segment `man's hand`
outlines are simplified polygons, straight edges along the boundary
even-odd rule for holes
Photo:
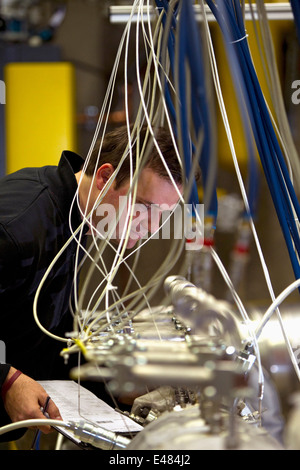
[[[5,395],[4,404],[6,411],[13,422],[31,419],[46,419],[46,418],[42,411],[47,399],[48,394],[40,384],[22,373],[13,383]],[[47,414],[50,419],[55,419],[60,420],[62,419],[58,409],[54,402],[51,399],[47,408]],[[39,429],[44,433],[51,433],[52,427],[44,425],[46,426],[39,426]],[[16,370],[11,366],[6,380],[9,380]]]

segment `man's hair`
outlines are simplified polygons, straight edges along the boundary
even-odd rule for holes
[[[131,137],[131,150],[129,153],[129,147],[128,130],[127,126],[122,126],[105,134],[102,144],[100,139],[96,144],[91,155],[85,172],[88,176],[92,176],[96,170],[104,163],[110,163],[116,170],[126,151],[126,156],[122,164],[115,177],[116,188],[120,187],[129,178],[131,167],[134,172],[136,168],[137,152],[137,146],[141,152],[145,143],[145,153],[143,150],[142,168],[150,168],[162,178],[170,181],[170,173],[176,184],[182,185],[182,169],[170,133],[162,127],[155,129],[154,134],[160,153],[157,148],[149,131],[148,133],[146,125]],[[132,159],[132,168],[131,166],[130,159]],[[163,156],[165,163],[161,160]],[[133,130],[131,126],[130,132]],[[101,148],[99,153],[100,144]],[[169,171],[165,168],[168,167]]]

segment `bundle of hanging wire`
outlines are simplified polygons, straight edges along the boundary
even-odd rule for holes
[[[267,102],[257,75],[248,42],[248,35],[245,25],[245,2],[237,0],[200,0],[196,6],[192,0],[135,0],[121,39],[94,135],[85,162],[84,173],[97,142],[100,142],[99,151],[107,130],[117,77],[121,61],[124,72],[124,105],[128,135],[128,145],[122,159],[129,157],[143,127],[147,125],[149,138],[153,141],[163,161],[164,157],[155,139],[157,127],[165,126],[172,137],[185,180],[183,195],[179,194],[179,204],[190,204],[193,219],[200,218],[199,208],[202,202],[204,209],[204,221],[201,235],[210,237],[210,242],[205,245],[229,289],[242,322],[249,326],[248,341],[254,349],[259,369],[258,384],[263,391],[264,378],[258,343],[262,331],[275,311],[296,375],[300,378],[299,368],[279,310],[281,303],[300,286],[300,255],[299,221],[300,209],[297,194],[300,187],[300,175],[299,158],[293,140],[285,111],[265,3],[261,0],[247,2],[247,12],[260,30],[261,46],[271,102]],[[77,193],[70,211],[70,228],[73,235],[50,265],[37,291],[34,306],[34,316],[42,331],[65,344],[64,355],[79,351],[85,355],[87,346],[103,332],[115,333],[111,316],[118,319],[126,312],[131,319],[146,307],[151,312],[151,299],[186,248],[186,240],[173,240],[162,264],[145,285],[141,284],[134,270],[142,245],[151,241],[151,235],[128,254],[125,249],[133,212],[128,212],[128,222],[117,247],[93,228],[91,234],[91,244],[87,250],[82,244],[83,227],[92,214],[82,213],[83,224],[74,232],[71,222],[72,209],[80,207]],[[256,247],[270,297],[270,305],[257,326],[253,329],[247,311],[213,244],[214,233],[218,230],[218,206],[217,183],[218,162],[216,145],[217,137],[211,109],[212,87],[217,100],[244,206],[243,215]],[[78,252],[83,249],[86,255],[77,263],[74,275],[74,330],[71,337],[60,338],[45,329],[39,322],[38,299],[45,282],[61,253],[74,238],[78,244]],[[261,173],[260,166],[265,177],[287,248],[295,280],[280,295],[275,296],[270,275],[255,226],[258,186]],[[243,179],[230,126],[207,15],[214,18],[221,32],[237,100],[247,146],[248,168],[247,183]],[[135,75],[138,93],[138,107],[133,121],[129,110],[128,95],[128,50],[135,47]],[[144,147],[137,151],[130,175],[130,206],[133,210],[136,194],[138,171],[147,155]],[[121,266],[127,268],[129,277],[136,287],[131,293],[126,286],[123,293],[115,288],[115,278]],[[103,278],[85,305],[85,295],[96,270]],[[299,3],[295,0],[290,3],[296,25],[299,30],[300,16]],[[106,248],[114,249],[113,261],[109,270],[102,259]],[[90,265],[79,291],[78,274],[86,261]],[[196,174],[199,166],[201,172],[202,198],[200,202]],[[142,75],[142,60],[147,56],[146,67]],[[105,195],[105,188],[97,200],[98,205]]]

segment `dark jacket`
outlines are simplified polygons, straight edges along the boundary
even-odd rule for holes
[[[81,157],[72,152],[64,151],[58,166],[47,166],[39,168],[26,168],[6,176],[0,180],[0,340],[4,341],[6,348],[6,363],[10,364],[36,380],[59,378],[64,368],[59,353],[65,345],[48,337],[38,327],[33,317],[33,302],[36,291],[45,272],[55,256],[69,239],[71,235],[70,222],[74,231],[82,221],[75,201],[69,221],[70,210],[77,187],[77,183],[74,174],[81,169],[83,162]],[[43,326],[59,336],[64,336],[72,327],[72,319],[69,313],[69,301],[73,283],[75,254],[77,249],[77,244],[73,239],[58,259],[50,273],[40,293],[38,304],[38,318]],[[0,388],[6,377],[9,367],[5,364],[0,364]]]

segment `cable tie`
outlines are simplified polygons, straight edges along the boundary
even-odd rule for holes
[[[113,285],[110,283],[107,284],[107,289],[110,290],[117,290],[118,288],[118,287]]]
[[[80,339],[74,338],[73,340],[74,342],[79,348],[83,354],[86,354],[86,348],[84,344]]]
[[[248,37],[248,34],[245,34],[245,36],[234,41],[229,42],[229,44],[234,44],[239,42],[242,41]]]

